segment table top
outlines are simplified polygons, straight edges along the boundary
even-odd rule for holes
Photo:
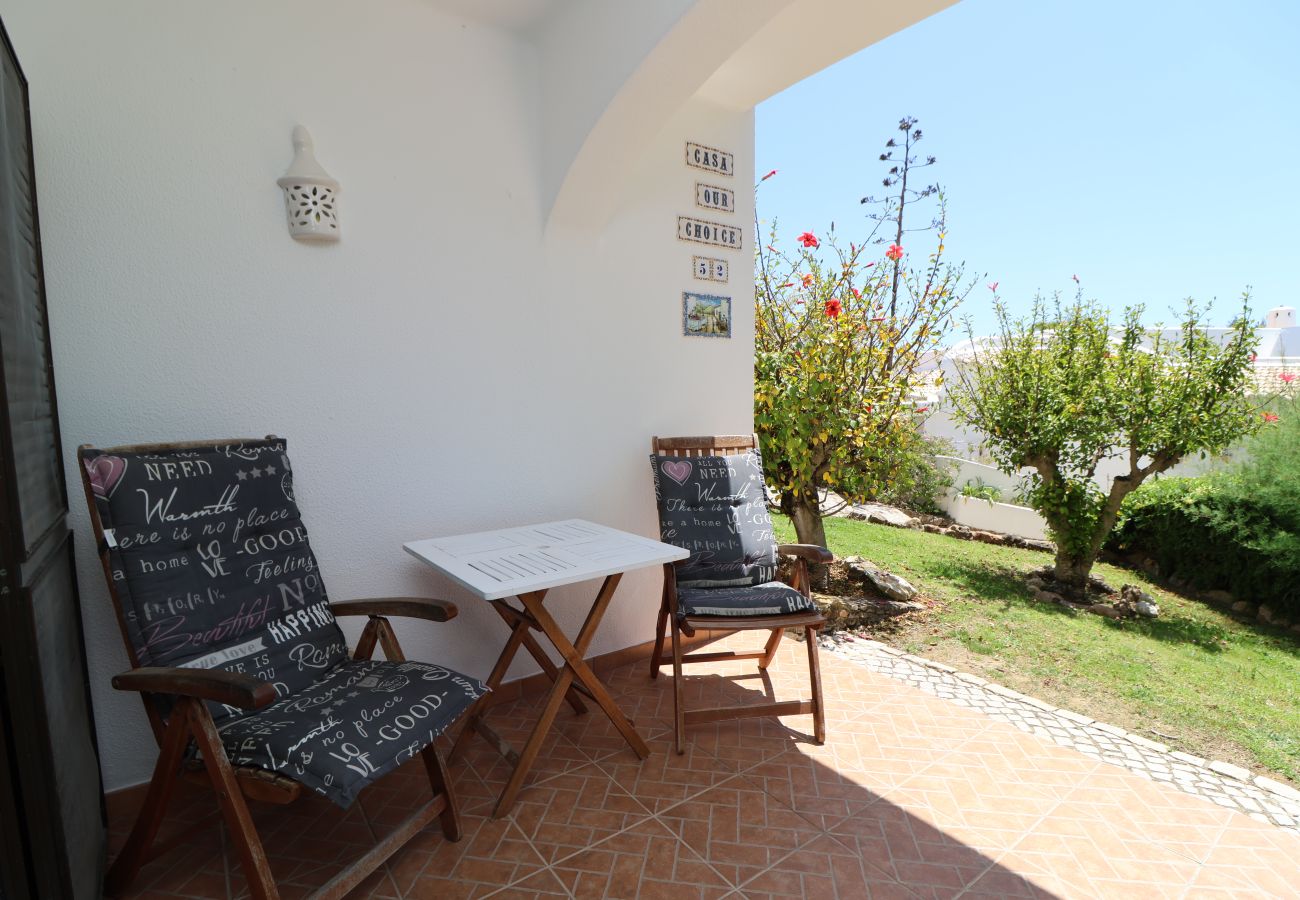
[[[408,553],[439,570],[485,601],[499,599],[687,558],[689,551],[669,544],[580,519],[571,519],[532,525],[409,542],[402,545]]]

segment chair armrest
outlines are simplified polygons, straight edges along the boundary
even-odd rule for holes
[[[247,710],[261,709],[278,699],[274,685],[246,674],[216,669],[166,667],[140,667],[114,676],[111,683],[117,690],[176,695],[211,701]]]
[[[779,544],[776,549],[779,555],[798,557],[814,563],[829,563],[834,561],[834,555],[827,548],[809,544]]]
[[[408,597],[395,597],[391,598],[368,598],[331,602],[330,608],[335,617],[356,615],[375,616],[395,616],[419,618],[440,622],[448,621],[457,615],[458,609],[454,603],[436,598]]]

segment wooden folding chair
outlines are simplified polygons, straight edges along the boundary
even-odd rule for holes
[[[679,609],[678,571],[682,563],[664,565],[664,584],[651,663],[651,677],[657,679],[662,661],[666,629],[671,626],[676,752],[685,753],[685,733],[688,725],[738,718],[813,714],[815,740],[819,745],[825,741],[824,709],[818,658],[818,632],[826,620],[809,601],[802,604],[806,609],[780,614],[754,614],[700,615]],[[726,660],[757,659],[759,670],[767,670],[777,650],[783,633],[790,628],[804,631],[812,695],[810,699],[777,701],[766,704],[686,710],[682,698],[682,667],[687,664]],[[759,451],[756,434],[652,438],[652,452],[655,457],[674,457],[690,460]],[[731,651],[682,653],[681,634],[692,638],[698,630],[732,632],[766,629],[770,633],[763,650],[748,652]],[[789,586],[810,601],[809,563],[830,563],[834,557],[826,548],[801,544],[774,544],[777,556],[792,557],[794,562]],[[751,505],[765,502],[765,498],[751,498]],[[665,533],[663,540],[677,544],[673,537]]]
[[[417,755],[422,758],[434,797],[311,896],[341,898],[435,818],[448,840],[459,841],[461,831],[448,772],[432,741],[485,691],[481,683],[441,667],[405,660],[387,615],[447,621],[458,612],[449,601],[414,597],[328,601],[299,516],[283,439],[261,439],[77,449],[95,539],[132,669],[113,678],[114,688],[139,692],[161,753],[131,834],[106,875],[105,894],[124,892],[147,861],[177,778],[210,783],[255,899],[280,896],[244,798],[276,804],[292,803],[307,788],[348,804],[363,786]],[[351,656],[335,616],[364,615],[369,619]],[[378,644],[388,661],[370,660]]]

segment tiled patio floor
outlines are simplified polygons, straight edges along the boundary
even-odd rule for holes
[[[650,681],[643,663],[606,674],[607,683],[652,745],[653,756],[640,763],[597,710],[581,718],[562,708],[559,727],[511,815],[499,821],[487,817],[508,769],[482,741],[454,769],[465,827],[463,841],[448,844],[434,826],[419,835],[352,895],[390,898],[533,897],[925,897],[1300,897],[1300,839],[1279,829],[1062,747],[829,654],[822,654],[829,738],[823,747],[809,742],[810,717],[723,722],[694,729],[684,758],[671,753],[671,675]],[[422,771],[411,767],[373,785],[347,815],[315,797],[286,808],[260,808],[255,812],[284,897],[300,896],[326,879],[428,795]],[[224,837],[210,795],[187,788],[174,807],[173,822],[208,822],[146,868],[135,886],[141,897],[237,897],[245,894],[242,875]],[[687,694],[694,705],[760,701],[766,688],[787,699],[807,689],[803,645],[786,640],[765,684],[750,662],[693,667]],[[518,745],[537,707],[533,698],[496,708],[489,718]],[[130,820],[113,821],[113,840],[120,842]]]

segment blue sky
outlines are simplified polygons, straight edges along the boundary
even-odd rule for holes
[[[938,165],[923,172],[941,182],[949,198],[948,257],[966,261],[969,274],[987,273],[961,309],[983,333],[993,324],[986,281],[994,281],[1013,312],[1026,311],[1036,290],[1072,292],[1077,273],[1087,295],[1114,309],[1144,302],[1149,322],[1170,321],[1182,298],[1215,299],[1214,321],[1226,324],[1249,284],[1256,318],[1272,305],[1300,305],[1300,232],[1295,219],[1300,201],[1300,4],[1292,0],[1240,0],[1236,3],[1001,0],[966,0],[831,67],[763,103],[757,110],[757,173],[779,170],[758,192],[759,214],[765,221],[777,216],[784,243],[806,229],[822,234],[832,220],[844,241],[869,231],[860,197],[881,192],[881,148],[903,115],[916,116],[925,135],[918,152],[938,156]],[[920,249],[929,253],[931,237],[919,236]]]

